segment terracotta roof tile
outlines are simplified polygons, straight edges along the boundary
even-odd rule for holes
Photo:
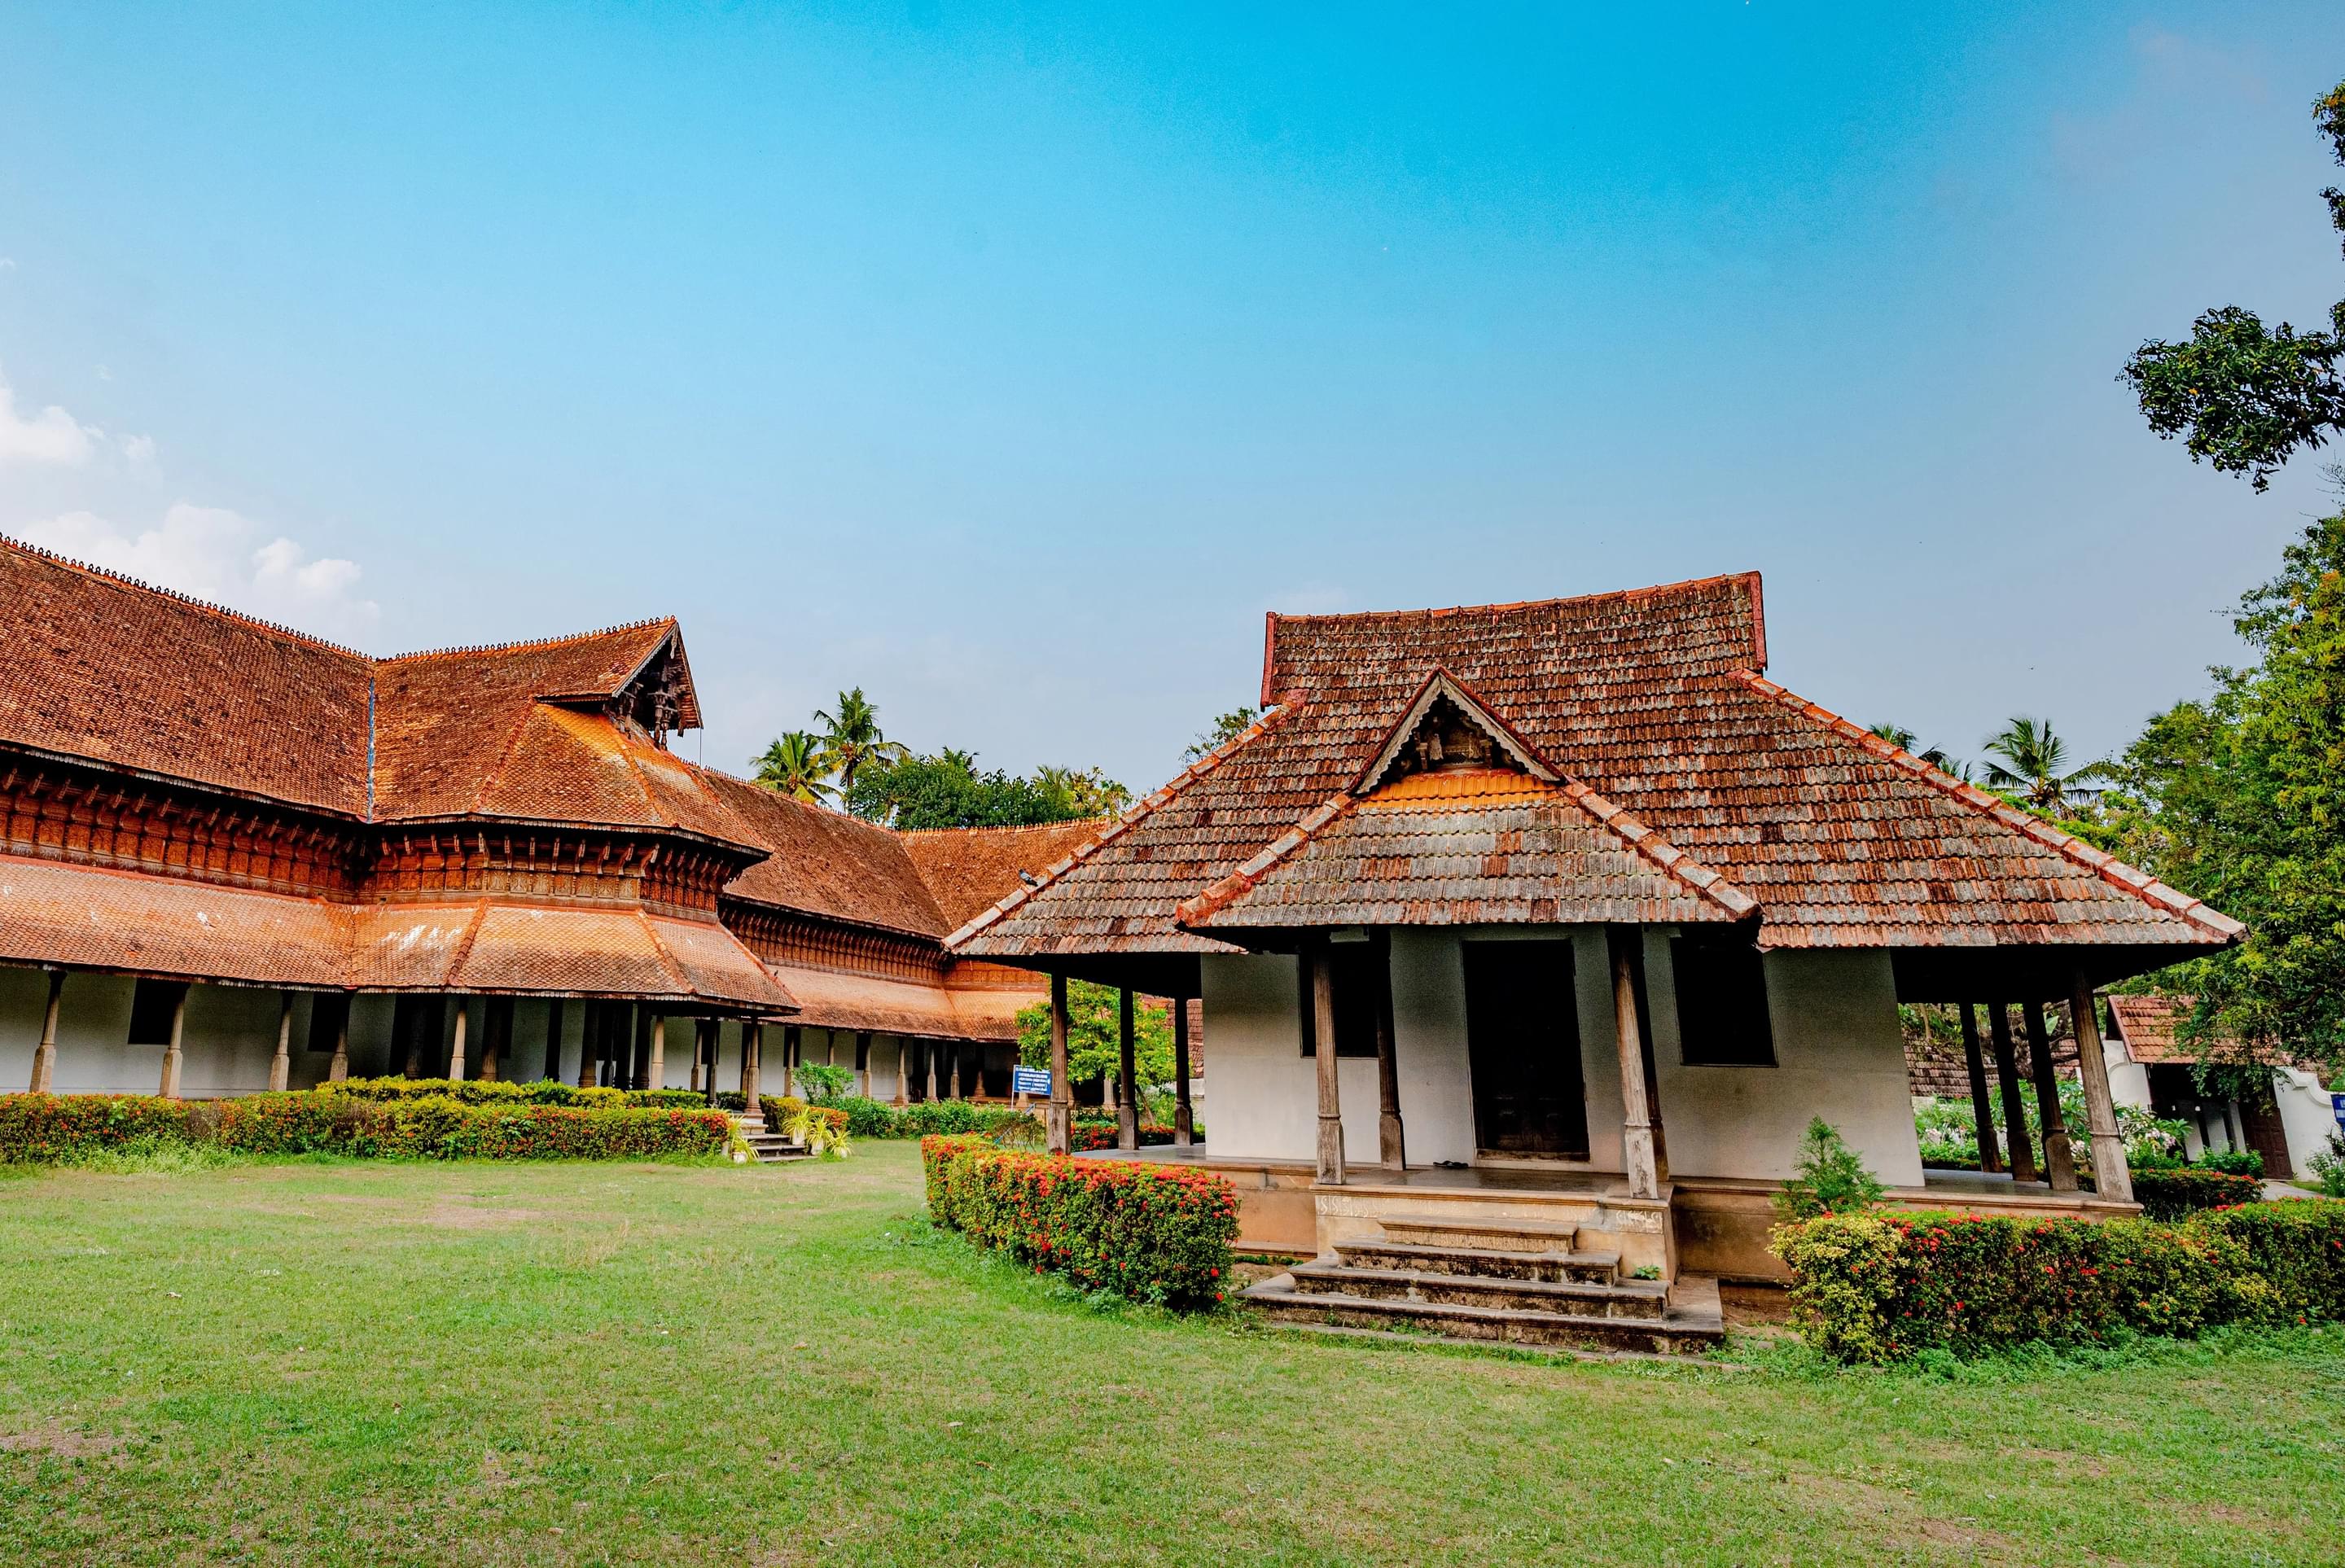
[[[848,814],[792,799],[758,784],[708,769],[701,769],[701,780],[746,826],[754,844],[769,851],[769,857],[748,866],[726,886],[727,895],[857,924],[931,937],[940,936],[949,925],[898,835]]]
[[[2114,1026],[2112,1033],[2121,1041],[2129,1061],[2146,1065],[2172,1064],[2195,1065],[2207,1054],[2200,1047],[2183,1043],[2179,1036],[2180,1026],[2193,1014],[2196,996],[2161,994],[2139,995],[2111,994],[2106,996]],[[2236,1041],[2217,1041],[2218,1056],[2236,1049]]]
[[[351,944],[351,912],[347,906],[287,895],[228,888],[156,875],[0,855],[0,961],[61,965],[165,977],[201,977],[308,988],[336,988],[344,983]]]
[[[1128,832],[1055,876],[1039,895],[998,905],[948,939],[968,956],[1027,958],[1057,953],[1213,950],[1214,944],[1177,926],[1176,907],[1247,862],[1357,777],[1387,739],[1396,716],[1436,671],[1449,673],[1553,767],[1761,906],[1761,943],[1774,946],[1982,946],[2083,943],[2205,948],[2229,939],[2237,925],[2104,858],[1990,796],[1956,785],[1828,713],[1755,676],[1766,651],[1755,573],[1607,595],[1462,610],[1270,619],[1263,690],[1284,701],[1286,716],[1131,814]]]
[[[1020,872],[1038,875],[1077,847],[1099,837],[1109,825],[1096,818],[1025,826],[925,830],[901,833],[897,836],[939,906],[948,927],[959,925],[1022,885]]]
[[[350,815],[364,814],[369,659],[351,651],[0,539],[0,741]]]

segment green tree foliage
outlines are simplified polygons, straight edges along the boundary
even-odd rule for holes
[[[2345,379],[2339,369],[2345,353],[2345,300],[2330,310],[2330,330],[2299,333],[2288,322],[2269,329],[2254,312],[2234,305],[2218,308],[2198,316],[2188,342],[2147,341],[2127,362],[2119,378],[2131,385],[2153,430],[2162,440],[2183,437],[2194,461],[2206,460],[2223,471],[2246,474],[2259,491],[2268,487],[2269,475],[2298,450],[2317,450],[2345,426]],[[2313,105],[2315,124],[2345,166],[2345,82]],[[2345,235],[2345,193],[2332,187],[2323,192],[2335,228]]]
[[[2082,786],[2113,778],[2113,764],[2100,760],[2069,771],[2066,742],[2056,735],[2049,720],[2015,715],[2003,731],[1985,739],[1983,748],[1990,754],[1985,767],[1989,784],[2040,815],[2056,818],[2066,816],[2090,795]]]
[[[817,710],[813,717],[822,727],[822,748],[839,781],[840,793],[851,795],[858,777],[869,763],[898,761],[909,756],[909,747],[886,738],[878,723],[877,707],[867,699],[860,686],[839,693],[832,710]]]
[[[819,736],[806,731],[793,731],[780,735],[755,761],[756,781],[790,797],[814,804],[825,804],[838,793],[830,781],[834,770]]]
[[[1254,707],[1242,705],[1216,717],[1206,730],[1200,733],[1183,753],[1184,761],[1193,762],[1234,739],[1259,717],[1262,710]]]
[[[2206,703],[2182,703],[2157,716],[2124,757],[2109,812],[2121,855],[2248,924],[2242,943],[2167,977],[2200,998],[2185,1034],[2205,1039],[2236,1038],[2253,1060],[2280,1050],[2345,1068],[2345,514],[2317,521],[2285,551],[2281,573],[2241,600],[2234,627],[2260,657],[2254,666],[2215,669],[2216,693]]]
[[[1120,1049],[1119,992],[1115,987],[1071,979],[1068,985],[1070,1077],[1072,1082],[1089,1082],[1118,1067]],[[1172,1034],[1169,1013],[1163,1004],[1135,998],[1135,1061],[1138,1076],[1144,1086],[1170,1082],[1173,1075]],[[1050,1007],[1045,1001],[1018,1013],[1020,1062],[1030,1067],[1049,1067],[1051,1054]]]
[[[846,804],[855,814],[906,830],[948,827],[1018,826],[1105,815],[1129,800],[1128,790],[1093,770],[1086,772],[1045,767],[1030,777],[1014,776],[1000,769],[980,770],[975,754],[948,748],[933,754],[916,754],[869,764],[846,791]]]
[[[1893,723],[1882,723],[1870,727],[1871,733],[1914,755],[1919,760],[1964,783],[1971,782],[1972,771],[1970,764],[1954,758],[1941,746],[1922,747],[1916,732]]]

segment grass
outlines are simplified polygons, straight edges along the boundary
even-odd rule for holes
[[[1319,1339],[1089,1300],[926,1227],[911,1147],[867,1145],[849,1161],[784,1168],[294,1162],[166,1172],[19,1171],[0,1181],[0,1563],[1201,1563],[2333,1562],[2345,1484],[2345,1330],[2138,1347],[2085,1359],[2019,1358],[1934,1375],[1830,1372],[1782,1340],[1736,1346],[1754,1371],[1585,1363]]]

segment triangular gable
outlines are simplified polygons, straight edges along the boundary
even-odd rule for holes
[[[1487,760],[1502,766],[1509,764],[1547,784],[1561,783],[1561,774],[1546,762],[1519,733],[1495,713],[1479,696],[1438,664],[1428,673],[1415,694],[1387,732],[1384,743],[1350,786],[1353,794],[1364,796],[1404,772],[1416,771],[1429,761],[1442,761],[1442,741],[1436,725],[1447,712],[1454,712],[1488,742],[1494,754]],[[1426,754],[1427,738],[1434,754],[1429,760]]]

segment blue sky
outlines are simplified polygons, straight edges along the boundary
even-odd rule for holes
[[[1263,612],[1497,602],[1762,570],[1775,677],[1863,723],[1892,716],[1964,754],[2011,712],[2046,712],[2088,752],[2116,746],[2236,650],[2222,613],[2326,496],[2309,460],[2259,496],[2150,438],[2113,375],[2131,347],[2224,301],[2316,324],[2345,279],[2316,191],[2335,178],[2307,105],[2345,72],[2345,7],[2050,5],[1447,8],[992,8],[918,0],[880,6],[0,7],[0,525],[383,652],[681,615],[713,727],[684,744],[730,768],[847,683],[863,683],[898,737],[1012,766],[1094,764],[1146,788],[1211,715],[1254,694]]]

